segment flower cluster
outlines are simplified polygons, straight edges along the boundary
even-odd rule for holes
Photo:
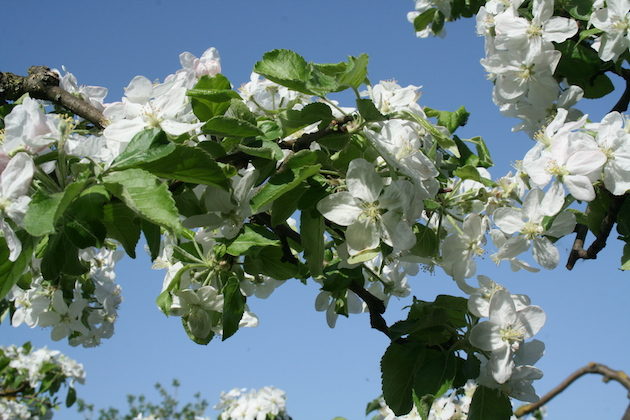
[[[14,346],[0,347],[0,387],[4,397],[0,399],[0,418],[22,420],[30,419],[35,420],[42,420],[52,417],[52,410],[56,405],[56,394],[62,385],[68,386],[69,392],[74,393],[74,382],[83,383],[85,378],[85,373],[82,365],[57,351],[45,348],[33,349],[28,343],[22,346]]]
[[[112,337],[118,308],[121,302],[121,288],[115,281],[114,265],[117,260],[121,258],[121,252],[106,248],[99,249],[89,248],[81,251],[80,259],[89,265],[89,271],[77,279],[69,296],[65,296],[62,290],[44,280],[40,272],[34,266],[29,274],[32,278],[27,285],[15,285],[8,296],[15,309],[11,322],[14,327],[24,324],[32,328],[37,327],[51,327],[51,338],[56,341],[67,338],[70,344],[91,347],[98,345],[103,338]]]
[[[291,420],[286,411],[286,399],[285,392],[279,389],[269,386],[257,390],[237,389],[233,389],[226,393],[221,393],[220,400],[214,408],[220,412],[219,420]]]

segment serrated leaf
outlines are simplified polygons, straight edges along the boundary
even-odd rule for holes
[[[474,166],[469,165],[465,165],[459,168],[458,168],[453,171],[453,175],[458,177],[464,180],[467,179],[473,180],[482,184],[489,187],[494,187],[496,184],[491,180],[487,178],[482,177]]]
[[[176,145],[168,141],[166,134],[160,128],[151,128],[138,132],[132,139],[122,152],[116,158],[112,163],[111,168],[123,169],[130,168],[141,162],[149,162],[167,155],[173,151]]]
[[[362,54],[358,57],[349,57],[349,64],[346,71],[338,78],[338,83],[341,88],[347,86],[350,87],[357,88],[366,81],[367,73],[367,67],[369,59],[368,54]]]
[[[30,203],[23,221],[25,230],[32,236],[41,236],[55,232],[55,224],[71,202],[79,195],[85,186],[85,181],[80,181],[69,184],[63,192],[48,195],[39,190],[35,193]]]
[[[623,254],[621,260],[621,270],[625,271],[630,270],[630,244],[625,243],[623,250]]]
[[[9,258],[10,251],[7,245],[5,238],[0,237],[0,300],[1,302],[15,284],[19,281],[21,277],[31,260],[34,247],[33,239],[25,232],[21,231],[16,234],[22,245],[22,251],[15,261],[10,261]]]
[[[155,160],[144,162],[137,162],[135,166],[162,178],[179,180],[185,182],[208,185],[214,185],[226,189],[228,188],[228,181],[223,170],[213,158],[202,150],[198,148],[177,145],[173,145],[169,153]]]
[[[237,137],[241,138],[258,136],[263,134],[258,127],[250,122],[236,118],[221,115],[210,118],[202,127],[202,131],[207,134],[211,134],[226,137]]]
[[[457,370],[457,365],[456,360],[451,354],[431,349],[426,349],[422,363],[416,365],[413,389],[416,395],[421,398],[427,395],[431,395],[438,398],[451,387]]]
[[[282,49],[277,49],[264,54],[262,59],[255,64],[254,71],[272,81],[293,90],[309,94],[311,92],[305,87],[310,77],[310,66],[303,57],[293,51]]]
[[[161,230],[159,226],[153,223],[146,220],[147,219],[141,219],[141,229],[145,237],[146,242],[151,256],[151,261],[153,261],[158,257],[160,252],[161,234]]]
[[[281,242],[276,238],[274,234],[262,226],[251,224],[246,224],[244,227],[244,231],[235,238],[232,241],[227,248],[226,252],[231,255],[236,256],[246,254],[252,247],[279,246]]]
[[[120,199],[140,216],[167,229],[178,232],[182,230],[178,212],[173,199],[166,185],[149,172],[139,169],[128,169],[121,171],[113,172],[103,177],[103,181],[108,190]]]
[[[193,113],[197,116],[200,121],[204,122],[215,116],[224,114],[230,106],[230,101],[231,97],[219,102],[220,96],[204,97],[202,95],[194,96],[191,97],[191,104],[193,109]],[[221,74],[213,76],[203,75],[192,89],[197,90],[222,91],[231,91],[231,84],[227,78]],[[225,93],[226,96],[233,95]],[[237,96],[239,95],[235,92]]]
[[[266,140],[252,140],[238,145],[238,149],[243,152],[251,156],[259,157],[270,160],[275,160],[277,161],[283,159],[284,155],[281,148],[274,141]]]
[[[429,24],[433,22],[434,17],[438,10],[434,8],[432,8],[425,11],[420,14],[415,18],[413,23],[415,31],[418,32],[423,31]]]
[[[316,209],[312,208],[301,212],[300,223],[300,230],[305,259],[310,272],[313,277],[320,275],[323,269],[324,255],[324,238],[325,226],[323,217]]]
[[[555,45],[555,48],[562,53],[560,60],[556,68],[554,75],[558,77],[566,77],[569,84],[580,86],[584,91],[584,97],[592,99],[602,97],[614,90],[614,86],[608,77],[604,74],[602,70],[605,65],[598,56],[598,53],[589,46],[584,44],[578,44],[574,41],[570,39],[562,43]]]
[[[287,110],[279,114],[280,123],[281,123],[284,136],[287,136],[307,126],[317,122],[322,122],[322,124],[328,125],[333,118],[332,112],[329,106],[323,103],[310,103],[299,110]]]
[[[437,118],[437,124],[447,128],[451,134],[459,127],[464,126],[467,122],[470,114],[463,106],[452,112],[448,111],[441,111],[433,109],[426,107],[424,109],[427,116]]]
[[[436,256],[439,250],[439,242],[436,234],[431,228],[417,223],[414,227],[414,231],[416,238],[416,243],[410,250],[411,254],[421,257],[431,257]]]
[[[224,299],[222,318],[223,331],[222,338],[223,342],[237,331],[244,312],[246,298],[241,294],[238,277],[230,277],[223,288],[222,292]]]
[[[275,200],[281,196],[299,185],[303,181],[319,172],[321,165],[317,164],[299,168],[291,168],[282,173],[278,173],[270,178],[266,184],[254,196],[251,201],[252,209],[256,211],[265,205]]]
[[[136,257],[135,249],[140,237],[141,228],[140,222],[135,213],[124,204],[118,201],[105,204],[103,208],[103,221],[107,229],[108,236],[120,242],[128,255],[132,258]]]
[[[424,347],[408,344],[401,344],[394,342],[389,345],[381,360],[382,386],[383,396],[387,404],[396,416],[407,415],[413,407],[413,398],[412,393],[414,381],[414,376],[415,366],[423,361],[424,355]]]
[[[356,100],[357,108],[361,116],[368,122],[383,121],[387,119],[376,107],[371,99],[360,98]]]
[[[512,415],[512,407],[508,396],[502,393],[500,390],[492,389],[479,385],[472,398],[468,415],[468,420],[509,420]]]

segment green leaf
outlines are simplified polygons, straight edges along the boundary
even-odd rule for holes
[[[293,278],[299,278],[304,277],[302,272],[303,268],[299,265],[293,264],[284,260],[284,255],[281,248],[277,246],[270,246],[261,249],[256,255],[245,255],[244,266],[245,271],[252,275],[261,274],[269,276],[277,280],[285,280]]]
[[[437,124],[443,126],[448,129],[450,133],[453,133],[458,127],[463,126],[467,123],[470,114],[463,106],[452,112],[446,111],[441,111],[433,109],[426,107],[424,109],[427,116],[437,118]]]
[[[301,211],[300,228],[302,243],[304,250],[304,257],[306,261],[312,277],[319,276],[322,272],[324,259],[324,238],[325,226],[323,216],[314,208]]]
[[[107,231],[102,221],[104,204],[109,201],[110,196],[106,189],[101,185],[94,185],[84,191],[68,205],[64,212],[60,215],[57,226],[76,247],[80,249],[91,247],[101,247],[105,239]],[[57,211],[61,210],[61,205]]]
[[[306,88],[306,84],[310,77],[310,66],[303,57],[292,51],[283,49],[277,49],[264,54],[262,60],[257,62],[254,67],[254,71],[259,74],[274,82],[287,87],[293,90],[309,94],[311,92]]]
[[[167,186],[156,177],[148,172],[140,169],[128,169],[122,171],[114,172],[103,177],[103,181],[108,190],[119,198],[131,209],[144,218],[167,229],[178,232],[183,229],[179,219],[179,214]]]
[[[612,203],[610,194],[605,189],[598,189],[595,199],[588,203],[588,210],[586,213],[586,220],[590,231],[597,235],[600,233],[601,223],[603,219],[608,213],[608,211]]]
[[[46,248],[42,257],[41,268],[41,272],[44,279],[55,282],[62,274],[67,274],[73,276],[84,274],[89,271],[89,267],[78,259],[78,249],[62,232],[54,235],[49,236]]]
[[[65,403],[66,407],[70,407],[75,403],[77,398],[76,393],[76,391],[74,387],[69,387],[68,390]]]
[[[333,118],[332,112],[329,106],[323,103],[318,102],[309,104],[298,110],[287,110],[279,114],[279,118],[282,126],[284,136],[287,136],[307,126],[320,121],[325,125],[328,125]]]
[[[467,179],[473,180],[481,183],[486,186],[491,187],[497,185],[493,181],[487,178],[482,177],[474,166],[466,165],[461,167],[454,170],[453,175],[457,176],[464,180]]]
[[[161,230],[159,226],[145,219],[141,219],[141,229],[145,237],[152,261],[153,261],[159,256],[160,250],[161,234]]]
[[[280,241],[276,238],[274,234],[262,226],[251,224],[246,224],[242,233],[237,236],[227,248],[226,252],[231,255],[236,256],[246,254],[252,247],[276,246],[280,246]]]
[[[122,202],[117,201],[108,203],[103,207],[103,221],[107,229],[108,236],[116,240],[122,244],[127,254],[132,258],[136,257],[135,249],[140,237],[140,230],[141,232],[140,222],[135,213],[131,210]]]
[[[416,244],[411,248],[410,253],[420,257],[431,257],[436,256],[439,250],[439,242],[436,234],[431,228],[417,223],[414,227],[414,231],[416,238]]]
[[[202,128],[203,133],[226,137],[255,137],[263,134],[261,130],[255,125],[250,122],[236,118],[224,116],[221,115],[213,117],[206,122]]]
[[[275,160],[277,161],[283,159],[284,155],[281,149],[276,142],[268,140],[257,140],[246,141],[238,145],[238,149],[251,156],[259,157],[270,160]]]
[[[143,169],[159,177],[197,184],[212,185],[227,189],[229,184],[224,172],[214,159],[204,151],[202,149],[178,145],[173,146],[168,154],[158,159],[145,162],[137,162],[136,167]]]
[[[587,45],[583,44],[578,44],[574,41],[570,39],[555,46],[562,54],[554,75],[561,78],[566,77],[569,84],[580,86],[584,91],[584,97],[592,99],[602,97],[614,90],[614,86],[608,77],[604,74],[603,70],[606,65],[600,59],[597,52]]]
[[[202,89],[194,88],[187,91],[186,94],[191,97],[198,99],[203,99],[210,102],[229,102],[233,99],[241,99],[240,95],[237,92],[230,89]]]
[[[193,88],[198,94],[191,95],[191,103],[194,113],[202,122],[206,121],[215,116],[224,114],[230,106],[230,99],[239,97],[237,93],[231,90],[231,84],[227,78],[220,73],[211,77],[207,75],[202,76]],[[201,94],[205,90],[209,95]],[[234,94],[228,93],[226,91],[234,92]]]
[[[468,420],[509,420],[512,415],[512,407],[508,396],[504,394],[499,390],[488,388],[484,386],[478,386],[473,396],[468,415]]]
[[[564,0],[562,5],[565,10],[567,10],[572,17],[579,20],[587,21],[591,18],[593,2],[592,0]]]
[[[382,386],[383,396],[387,404],[394,413],[398,416],[409,414],[413,407],[413,401],[412,392],[414,384],[414,374],[416,365],[423,362],[425,351],[424,347],[408,343],[402,344],[392,342],[387,349],[381,360]]]
[[[22,244],[22,251],[15,261],[9,261],[10,250],[7,245],[5,238],[0,237],[0,301],[5,297],[12,288],[19,280],[30,262],[32,257],[34,246],[33,238],[29,236],[26,232],[20,231],[15,233]]]
[[[625,271],[630,270],[630,244],[626,243],[624,246],[623,250],[623,254],[621,260],[621,270]]]
[[[270,178],[266,184],[257,192],[251,200],[251,204],[254,211],[258,210],[263,206],[275,200],[299,185],[303,181],[319,172],[321,165],[317,164],[298,168],[290,168],[284,172],[280,172]]]
[[[166,134],[160,128],[150,128],[137,133],[123,151],[112,163],[111,167],[118,169],[122,169],[134,167],[139,163],[150,162],[168,155],[174,150],[175,144],[169,142]]]
[[[422,363],[417,365],[414,373],[415,377],[413,388],[416,395],[421,398],[428,395],[431,395],[437,398],[451,388],[457,369],[456,359],[452,354],[430,349],[426,349]]]
[[[368,54],[362,54],[358,57],[349,57],[349,64],[346,71],[338,78],[338,83],[340,87],[349,86],[347,87],[359,88],[360,85],[364,83],[367,77],[367,67],[369,59]]]
[[[376,107],[371,99],[363,99],[359,98],[356,101],[358,111],[365,121],[370,122],[383,121],[387,119]]]
[[[429,24],[433,22],[434,17],[438,10],[434,8],[431,8],[416,16],[413,23],[415,31],[419,32],[425,29]]]
[[[35,193],[29,205],[23,221],[25,230],[33,236],[43,236],[54,232],[56,223],[68,206],[81,192],[85,186],[85,181],[80,181],[69,184],[63,192],[47,195],[40,190]]]
[[[272,226],[276,226],[283,223],[297,210],[299,201],[306,190],[306,183],[302,182],[300,185],[284,194],[273,202],[271,210],[271,218]]]
[[[241,292],[238,278],[234,276],[229,278],[222,290],[224,301],[222,317],[223,332],[222,337],[223,342],[237,331],[244,312],[246,299]]]

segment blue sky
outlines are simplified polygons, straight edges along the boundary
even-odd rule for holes
[[[370,80],[395,79],[402,85],[423,85],[422,105],[452,111],[463,104],[473,114],[461,137],[484,136],[498,166],[491,171],[500,176],[532,145],[526,136],[509,131],[516,121],[502,117],[491,101],[491,86],[478,62],[483,54],[483,40],[475,35],[473,20],[448,24],[445,39],[416,39],[405,15],[413,6],[413,1],[325,0],[306,2],[292,0],[244,1],[68,1],[46,2],[27,0],[3,2],[0,30],[0,70],[24,74],[28,65],[66,66],[83,83],[109,87],[108,102],[119,100],[123,88],[136,74],[159,79],[179,68],[178,54],[186,50],[198,55],[212,45],[221,53],[223,72],[236,86],[247,81],[254,63],[267,51],[276,48],[293,49],[311,61],[334,62],[365,52],[370,55]],[[35,345],[58,349],[86,365],[87,383],[78,389],[79,396],[99,407],[124,406],[126,393],[153,393],[152,384],[178,378],[182,383],[180,395],[184,399],[198,391],[214,405],[220,392],[235,387],[277,386],[287,391],[289,413],[297,420],[326,420],[338,415],[361,420],[365,404],[380,393],[379,360],[388,343],[383,335],[370,329],[367,314],[340,319],[335,330],[327,328],[323,314],[313,310],[317,287],[290,280],[266,300],[250,300],[250,307],[262,319],[259,328],[242,330],[227,341],[198,346],[188,340],[177,319],[166,319],[153,304],[162,284],[162,272],[151,271],[149,259],[142,255],[136,260],[124,259],[117,271],[124,298],[114,336],[95,349],[74,348],[50,341],[48,331],[0,325],[0,345],[32,341]],[[596,261],[580,262],[572,273],[561,268],[536,274],[514,273],[485,259],[478,271],[505,285],[514,293],[526,293],[547,312],[548,320],[539,337],[547,344],[546,356],[538,363],[546,376],[535,385],[541,395],[574,370],[592,360],[630,371],[628,327],[630,286],[627,275],[618,270],[621,247],[612,242]],[[620,418],[626,406],[625,391],[616,384],[602,384],[598,376],[581,380],[549,405],[549,419]],[[431,300],[439,293],[458,293],[447,275],[422,273],[411,281],[413,292],[420,299]],[[617,99],[611,98],[598,101],[583,101],[579,107],[600,119]],[[392,301],[387,315],[390,322],[403,318],[406,301]],[[71,420],[81,418],[73,410],[61,412],[57,417]],[[565,257],[571,241],[560,241],[561,251]]]

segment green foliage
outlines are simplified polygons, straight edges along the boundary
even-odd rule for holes
[[[195,420],[204,416],[210,404],[198,393],[194,393],[192,401],[181,404],[179,394],[180,382],[174,379],[171,384],[171,390],[158,383],[154,386],[159,395],[160,401],[152,402],[143,394],[135,395],[127,394],[127,401],[128,407],[124,414],[118,409],[112,407],[106,408],[101,408],[96,411],[93,404],[89,404],[82,400],[78,399],[78,411],[83,414],[86,420],[133,420],[141,416],[147,417],[152,416],[157,419],[166,420]]]
[[[613,91],[614,87],[611,80],[603,73],[607,66],[599,58],[597,52],[589,46],[582,43],[577,45],[573,40],[570,39],[562,43],[556,45],[556,49],[560,51],[562,55],[554,75],[560,78],[566,78],[569,84],[576,85],[584,89],[584,98],[599,98],[604,96]]]
[[[507,395],[503,394],[500,390],[492,389],[482,386],[478,386],[473,396],[468,415],[468,420],[507,420],[511,418],[512,414],[512,406]]]

